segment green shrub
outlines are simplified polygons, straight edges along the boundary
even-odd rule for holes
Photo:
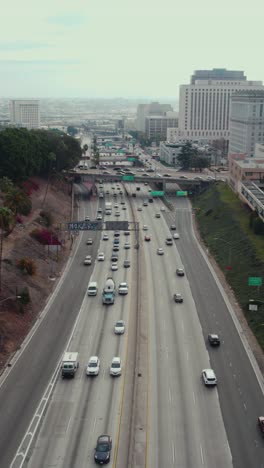
[[[42,210],[40,213],[40,215],[44,222],[47,227],[50,227],[53,223],[53,217],[50,211]]]

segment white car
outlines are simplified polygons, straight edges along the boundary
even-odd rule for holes
[[[93,239],[92,238],[88,238],[86,242],[87,245],[92,245],[93,243]]]
[[[208,386],[213,386],[217,384],[217,380],[214,371],[211,369],[204,369],[202,372],[202,377],[205,385]]]
[[[164,252],[163,248],[158,248],[157,250],[157,254],[160,255],[164,255]]]
[[[161,211],[165,212],[163,211],[165,211],[165,207],[162,206],[161,209]]]
[[[112,362],[110,368],[110,375],[113,376],[120,376],[122,372],[122,366],[120,357],[114,357],[112,360]]]
[[[125,242],[124,247],[124,249],[130,249],[130,243],[129,242]]]
[[[118,207],[118,204],[115,204],[114,207],[116,209],[118,209],[119,205]]]
[[[89,216],[85,216],[85,221],[90,221],[90,217]]]
[[[128,208],[124,205],[123,207],[122,205],[122,209],[125,210]]]
[[[90,255],[89,255],[85,257],[84,261],[84,265],[91,265],[92,261],[92,259]]]
[[[98,255],[98,256],[97,260],[100,261],[104,261],[105,259],[105,254],[102,252],[101,251]]]
[[[118,266],[117,262],[113,262],[111,265],[111,270],[113,271],[117,271],[118,270]]]
[[[108,234],[104,233],[106,234],[103,234],[102,240],[107,241],[105,240],[109,240],[109,238]]]
[[[115,323],[114,332],[116,334],[124,334],[125,330],[125,322],[123,320],[119,320]]]
[[[121,282],[119,285],[118,291],[120,295],[123,295],[128,294],[128,286],[126,282]]]
[[[174,233],[173,236],[174,239],[179,239],[180,237],[178,233]]]
[[[97,220],[102,220],[102,215],[100,214],[97,215]]]
[[[148,226],[147,225],[143,225],[143,231],[147,231],[148,230]]]
[[[99,374],[100,366],[100,361],[98,357],[96,356],[91,356],[88,363],[86,370],[86,374],[87,376],[89,375],[93,376],[92,375],[96,376]]]
[[[137,209],[137,211],[142,211],[142,207],[139,206]]]

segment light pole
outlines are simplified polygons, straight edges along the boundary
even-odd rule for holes
[[[21,299],[21,296],[19,295],[15,296],[11,296],[4,299],[0,301],[0,304],[10,299],[17,299],[15,300],[20,299]]]

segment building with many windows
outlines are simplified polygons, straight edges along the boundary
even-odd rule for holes
[[[241,91],[232,95],[231,99],[229,128],[230,132],[229,147],[229,153],[244,153],[248,157],[253,157],[256,143],[264,143],[264,89],[260,90]]]
[[[235,71],[223,69],[214,69],[212,70],[198,70],[192,75],[190,84],[180,86],[179,115],[179,129],[177,135],[178,139],[188,139],[190,140],[205,139],[209,142],[220,138],[229,139],[230,98],[234,93],[239,91],[256,90],[264,89],[261,81],[248,81],[243,71]]]
[[[178,160],[177,158],[181,151],[183,145],[180,143],[174,143],[176,144],[165,142],[161,142],[160,145],[160,159],[170,165],[177,166],[178,166]]]
[[[158,139],[162,140],[166,140],[167,136],[167,129],[170,128],[174,128],[178,126],[178,119],[175,115],[175,117],[165,115],[161,116],[152,116],[152,115],[145,118],[145,131],[147,138],[151,139],[152,140]]]
[[[38,128],[40,127],[40,117],[39,100],[22,100],[10,100],[10,120],[12,125],[20,127],[24,127],[29,129]]]
[[[153,102],[149,104],[139,104],[137,108],[137,130],[142,131],[144,134],[146,130],[146,117],[153,115],[154,116],[164,116],[166,112],[173,111],[172,105],[168,104],[161,104],[158,102]]]

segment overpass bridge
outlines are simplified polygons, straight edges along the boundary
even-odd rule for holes
[[[198,189],[202,186],[207,186],[215,182],[214,178],[211,180],[199,178],[183,178],[179,176],[175,177],[163,177],[162,175],[158,176],[156,174],[147,176],[146,174],[138,175],[122,175],[113,173],[109,174],[104,174],[98,170],[85,170],[71,171],[66,172],[68,176],[73,176],[76,178],[78,177],[81,182],[90,181],[94,183],[99,180],[106,182],[118,181],[128,183],[144,183],[146,182],[155,184],[161,188],[165,191],[166,189],[166,184],[172,184],[179,185],[185,188],[195,187]]]

